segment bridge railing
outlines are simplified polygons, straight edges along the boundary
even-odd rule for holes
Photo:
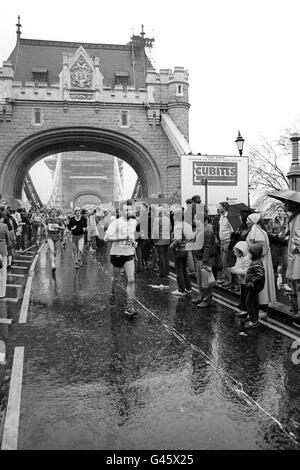
[[[58,153],[55,170],[53,177],[53,181],[52,190],[49,199],[47,203],[47,207],[60,207],[62,203],[61,184],[61,180],[62,174],[61,176],[62,164],[62,155]]]
[[[27,198],[32,207],[36,208],[40,208],[44,205],[43,204],[40,198],[36,189],[29,173],[27,173],[24,183],[24,191]]]

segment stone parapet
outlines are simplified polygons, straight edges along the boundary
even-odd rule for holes
[[[147,88],[142,88],[136,90],[132,87],[124,91],[122,86],[114,88],[110,86],[104,86],[101,92],[97,95],[96,90],[81,91],[75,90],[62,90],[59,83],[55,83],[49,86],[45,83],[41,83],[37,86],[35,86],[34,82],[26,82],[24,87],[21,82],[14,82],[12,81],[6,85],[5,90],[4,87],[3,82],[0,81],[0,100],[9,97],[16,100],[43,100],[54,101],[67,100],[71,102],[74,101],[104,102],[108,103],[112,102],[125,103],[134,103],[141,104],[147,100]]]

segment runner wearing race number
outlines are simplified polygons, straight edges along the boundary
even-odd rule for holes
[[[56,209],[52,208],[49,212],[49,216],[45,219],[46,233],[46,237],[50,253],[51,266],[53,271],[56,269],[55,263],[55,259],[57,250],[57,244],[60,240],[60,233],[64,228],[62,221],[58,217],[58,213]]]
[[[110,304],[115,306],[115,291],[116,285],[120,280],[121,268],[124,268],[127,278],[127,306],[124,314],[131,315],[135,315],[134,306],[135,279],[134,275],[135,267],[134,263],[135,255],[135,249],[137,245],[135,239],[136,221],[134,217],[132,204],[131,200],[123,204],[121,211],[121,216],[110,224],[103,239],[108,242],[112,242],[110,253],[110,259],[113,266],[113,275],[112,288],[110,298]]]
[[[76,207],[74,211],[75,215],[71,218],[69,222],[68,227],[72,234],[73,252],[74,256],[75,268],[78,269],[82,264],[82,254],[84,246],[84,234],[87,229],[87,219],[83,216],[80,208]]]

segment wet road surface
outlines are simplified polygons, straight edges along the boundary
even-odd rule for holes
[[[137,275],[136,307],[139,312],[133,319],[124,316],[126,293],[119,288],[116,307],[111,307],[108,302],[111,269],[105,253],[84,253],[83,264],[79,271],[74,269],[70,245],[63,251],[58,253],[56,276],[51,275],[50,261],[45,249],[41,251],[33,280],[27,323],[12,326],[11,343],[23,346],[25,354],[18,445],[20,449],[300,449],[300,366],[292,363],[293,340],[262,325],[257,329],[241,337],[241,325],[231,309],[217,303],[210,309],[197,309],[188,299],[176,298],[171,293],[177,286],[174,280],[163,281],[170,289],[156,289],[149,286],[162,283],[150,271]]]

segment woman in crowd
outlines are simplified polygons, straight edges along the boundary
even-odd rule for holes
[[[287,282],[286,275],[287,266],[288,262],[288,226],[288,217],[286,213],[283,204],[277,206],[276,211],[276,215],[267,225],[267,230],[270,242],[271,253],[274,272],[275,283],[275,287],[277,287],[278,268],[279,260],[281,258],[281,267],[282,283],[280,287],[286,291],[292,291]]]
[[[0,210],[0,298],[4,298],[6,294],[6,290],[7,268],[7,245],[9,242],[9,233],[7,225],[4,222],[4,213]]]
[[[291,301],[294,320],[293,324],[299,328],[300,328],[300,203],[289,201],[286,204],[287,211],[291,213],[289,220],[289,228],[290,234],[288,246],[288,265],[286,274],[288,279],[291,281],[292,287]]]
[[[273,267],[270,247],[268,235],[263,221],[262,221],[260,213],[252,213],[247,218],[247,224],[251,228],[246,240],[250,248],[254,244],[260,244],[262,247],[262,260],[265,273],[265,284],[259,295],[260,318],[266,316],[267,308],[269,303],[276,301],[276,296]]]

